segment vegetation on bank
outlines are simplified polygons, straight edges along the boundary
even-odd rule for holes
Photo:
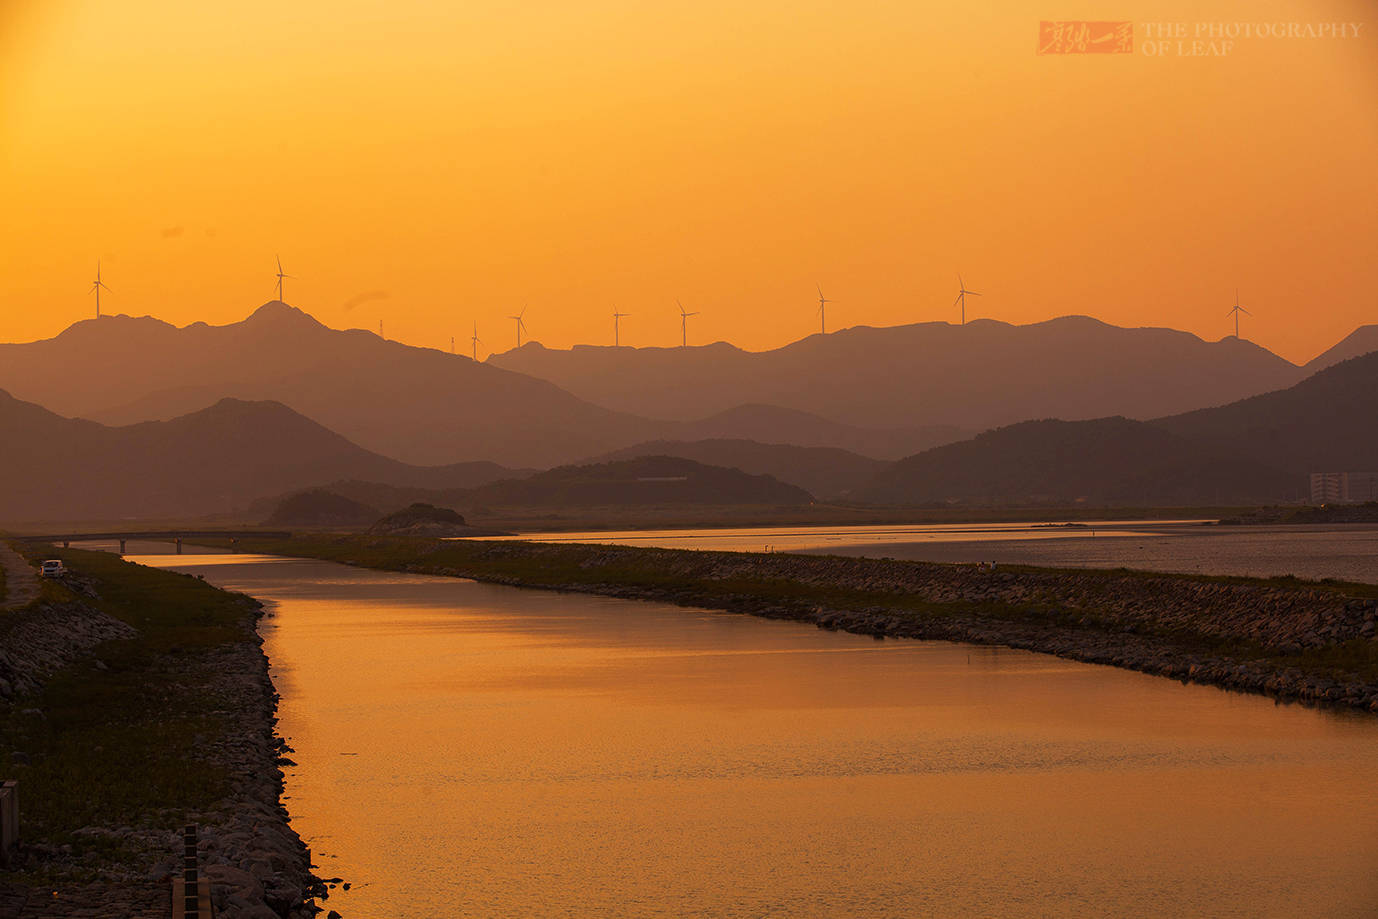
[[[80,601],[138,629],[138,637],[98,644],[92,656],[56,672],[39,693],[0,706],[0,769],[20,782],[22,833],[25,845],[71,846],[75,863],[96,869],[105,858],[118,857],[121,843],[108,835],[77,833],[89,825],[175,829],[231,792],[229,775],[200,752],[227,739],[230,726],[213,684],[199,668],[197,659],[252,636],[255,616],[245,597],[221,591],[193,577],[139,566],[107,553],[38,546],[30,550],[31,557],[61,558],[74,576],[71,586],[47,580],[41,600],[9,617],[0,613],[0,637],[19,616],[37,615],[41,603]]]
[[[351,536],[311,536],[282,540],[241,540],[240,550],[322,559],[371,568],[461,576],[516,585],[555,589],[625,588],[632,591],[654,591],[660,600],[733,609],[772,607],[820,607],[861,612],[878,610],[918,622],[967,617],[1053,629],[1077,629],[1119,633],[1123,626],[1086,609],[1070,610],[1053,603],[980,601],[933,602],[909,593],[812,584],[772,577],[684,577],[668,562],[686,550],[575,544],[542,544],[537,552],[521,551],[531,543],[417,539],[385,539]],[[1184,654],[1208,655],[1295,669],[1326,679],[1357,677],[1367,682],[1378,681],[1378,642],[1363,638],[1309,649],[1273,649],[1248,640],[1216,636],[1175,628],[1151,628],[1136,633],[1161,642],[1164,649]],[[1108,569],[1057,569],[1002,565],[1002,572],[1056,575],[1118,583],[1165,579],[1202,584],[1236,584],[1283,590],[1314,591],[1346,598],[1378,598],[1378,586],[1333,580],[1308,581],[1289,576],[1269,579]],[[900,561],[867,560],[876,565],[905,566],[924,564]]]
[[[1223,518],[1218,522],[1223,525],[1283,525],[1302,524],[1313,525],[1378,523],[1378,502],[1371,501],[1360,504],[1344,504],[1264,507]]]

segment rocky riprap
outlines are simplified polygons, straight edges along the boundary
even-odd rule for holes
[[[9,884],[0,874],[0,915],[8,919],[76,919],[80,917],[167,917],[170,913],[170,880],[179,867],[184,823],[197,824],[202,875],[211,880],[212,899],[220,919],[309,919],[322,911],[313,899],[328,896],[326,885],[312,874],[309,850],[290,826],[288,812],[281,804],[285,758],[290,749],[274,732],[277,699],[254,626],[263,609],[257,602],[244,598],[246,639],[200,651],[169,656],[165,664],[188,683],[213,692],[217,715],[225,718],[224,740],[189,737],[186,756],[227,770],[234,793],[201,813],[168,812],[147,814],[139,826],[97,824],[79,828],[72,835],[106,843],[101,854],[75,855],[73,846],[25,843],[21,837],[19,870],[29,881]],[[9,701],[26,717],[46,717],[39,709],[24,708],[26,698],[62,666],[79,666],[100,641],[136,635],[130,626],[79,602],[30,606],[0,636],[0,667],[12,692]]]
[[[473,566],[420,562],[403,566],[407,570],[468,577],[493,582],[693,605],[810,622],[820,627],[874,635],[997,644],[1283,698],[1330,703],[1378,712],[1378,684],[1343,672],[1321,676],[1287,664],[1287,658],[1349,642],[1378,641],[1378,597],[1354,597],[1321,586],[1121,571],[1015,569],[846,557],[497,542],[466,544]],[[493,573],[499,567],[538,571],[544,559],[556,566],[575,562],[588,577],[577,582]],[[877,602],[841,608],[818,601],[840,590],[866,595]],[[1213,648],[1253,648],[1258,652],[1242,659]],[[624,572],[650,570],[655,582],[639,583]],[[780,586],[782,590],[755,590],[752,585]]]
[[[0,703],[34,693],[57,671],[88,654],[93,647],[108,640],[133,637],[137,632],[129,625],[80,602],[45,603],[35,602],[13,613],[0,614],[0,676]]]

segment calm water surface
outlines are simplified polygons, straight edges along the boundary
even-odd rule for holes
[[[1378,907],[1378,718],[1326,713],[1023,652],[917,641],[880,641],[793,624],[648,603],[520,590],[450,579],[381,573],[314,561],[191,555],[139,557],[145,563],[191,571],[272,604],[262,628],[282,702],[279,729],[296,748],[286,801],[322,872],[353,882],[327,902],[351,918],[550,916],[1373,916]]]

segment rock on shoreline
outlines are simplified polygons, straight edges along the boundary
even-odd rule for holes
[[[140,826],[97,824],[76,829],[74,836],[105,839],[121,853],[97,865],[75,859],[71,846],[22,845],[23,870],[28,875],[47,878],[40,885],[0,883],[0,915],[18,917],[167,917],[170,904],[170,879],[180,868],[181,828],[187,821],[198,825],[200,866],[210,880],[215,913],[223,919],[309,919],[322,911],[313,900],[329,895],[325,884],[312,873],[309,850],[289,824],[289,814],[281,802],[284,775],[279,767],[290,748],[275,733],[277,698],[255,626],[264,611],[259,602],[243,596],[244,639],[205,649],[171,655],[162,663],[186,682],[213,694],[216,715],[225,719],[226,728],[220,739],[189,738],[186,755],[226,771],[233,793],[202,812],[153,814]],[[79,601],[33,606],[0,635],[0,680],[8,702],[19,707],[61,668],[84,660],[100,642],[137,636],[131,626]],[[94,875],[94,880],[61,880]]]

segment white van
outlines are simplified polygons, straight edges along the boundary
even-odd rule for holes
[[[61,577],[64,573],[64,567],[61,560],[54,559],[42,561],[40,572],[41,576],[45,578]]]

